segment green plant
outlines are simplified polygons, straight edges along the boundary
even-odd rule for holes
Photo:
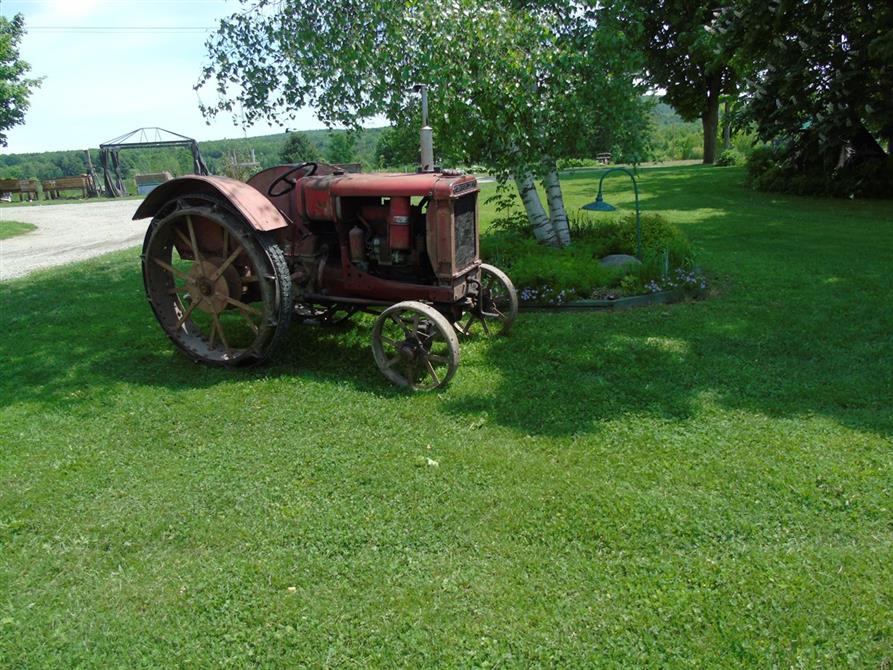
[[[608,254],[636,254],[636,232],[635,215],[630,213],[617,218],[604,219],[578,211],[572,211],[569,216],[573,244],[565,249],[546,248],[537,243],[523,228],[504,217],[494,219],[490,229],[481,239],[481,250],[483,259],[503,268],[522,291],[522,299],[540,302],[561,301],[575,297],[588,298],[594,293],[609,289],[617,289],[624,294],[642,293],[647,282],[661,279],[665,273],[664,263],[668,261],[671,269],[690,268],[694,262],[692,246],[679,227],[657,213],[641,214],[643,253],[641,265],[619,269],[602,267],[597,261]]]
[[[744,161],[744,156],[736,149],[728,149],[722,152],[715,164],[717,166],[732,166],[742,164]]]

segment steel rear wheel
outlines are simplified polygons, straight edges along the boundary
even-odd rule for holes
[[[464,336],[470,336],[478,327],[486,336],[504,334],[509,332],[517,316],[518,310],[518,298],[514,285],[506,274],[497,267],[487,264],[481,264],[481,277],[477,295],[473,298],[471,308],[457,321],[456,330]]]
[[[185,196],[163,208],[150,225],[143,245],[142,266],[146,294],[161,327],[177,347],[193,360],[217,366],[250,365],[267,359],[288,329],[293,306],[291,280],[282,252],[270,234],[255,231],[223,202],[204,196]]]
[[[375,360],[382,373],[394,384],[417,391],[427,391],[445,386],[452,378],[459,364],[459,346],[455,331],[446,318],[433,308],[420,302],[407,301],[393,305],[380,314],[373,328],[372,347]]]

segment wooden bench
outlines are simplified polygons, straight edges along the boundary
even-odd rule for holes
[[[26,195],[28,200],[37,199],[40,185],[37,180],[24,179],[26,180],[12,179],[0,179],[0,193],[19,193],[19,201],[24,201]]]
[[[43,181],[42,186],[46,199],[58,199],[60,196],[60,191],[71,190],[80,190],[83,198],[96,194],[95,185],[90,175],[78,175],[80,176],[65,177]]]

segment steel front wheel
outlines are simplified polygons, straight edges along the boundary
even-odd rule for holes
[[[518,298],[514,285],[504,272],[492,265],[482,263],[480,283],[477,294],[473,296],[471,307],[457,323],[456,330],[466,336],[470,335],[478,325],[485,335],[507,334],[515,321],[518,311]]]
[[[405,301],[387,308],[378,318],[373,328],[372,347],[376,363],[384,375],[396,385],[418,391],[432,390],[447,385],[459,365],[459,344],[454,330],[447,319],[432,307],[415,301]]]
[[[255,231],[224,203],[204,196],[186,196],[162,209],[150,225],[143,247],[142,268],[147,297],[162,328],[175,345],[193,360],[217,366],[236,366],[260,362],[268,357],[287,330],[293,309],[291,280],[282,252],[270,234]]]

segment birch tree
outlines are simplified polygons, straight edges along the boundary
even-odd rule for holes
[[[582,9],[575,3],[476,2],[472,0],[383,2],[372,0],[342,0],[311,4],[296,0],[242,0],[244,9],[223,20],[207,44],[209,59],[197,88],[213,83],[219,98],[201,108],[207,116],[229,112],[249,122],[261,119],[283,123],[300,107],[313,106],[320,120],[330,126],[356,127],[373,116],[384,115],[397,126],[418,115],[411,85],[421,82],[429,84],[430,122],[435,131],[435,148],[461,161],[483,164],[500,176],[513,178],[537,239],[551,245],[569,244],[570,236],[555,158],[573,149],[593,123],[617,122],[610,108],[637,110],[622,121],[643,124],[633,59],[615,50],[618,31],[602,29],[597,9]],[[543,180],[548,212],[537,195],[536,181]]]

